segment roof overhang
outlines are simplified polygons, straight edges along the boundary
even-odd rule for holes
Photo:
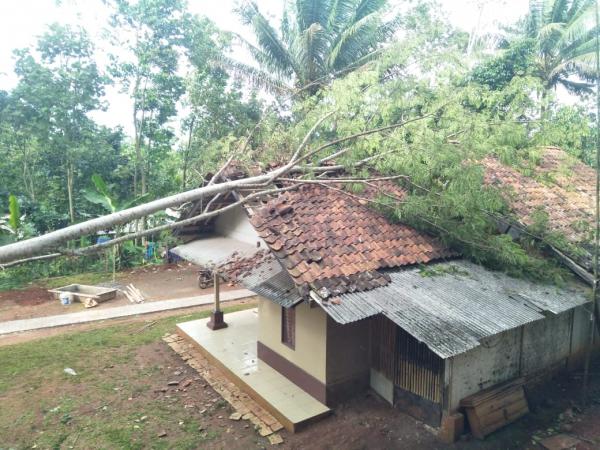
[[[257,253],[260,249],[250,244],[228,237],[213,235],[184,244],[178,246],[170,250],[173,253],[185,260],[204,267],[217,267],[227,262],[233,257],[250,257]]]
[[[241,279],[241,283],[244,287],[265,298],[283,307],[288,308],[292,307],[301,302],[303,299],[295,285],[293,279],[276,258],[272,257],[264,261],[256,267],[247,275]]]

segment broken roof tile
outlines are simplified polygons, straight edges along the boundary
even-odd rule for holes
[[[502,164],[498,158],[488,157],[481,162],[484,168],[484,181],[486,185],[499,188],[519,223],[526,226],[534,225],[537,211],[545,211],[548,216],[548,227],[550,231],[562,233],[569,240],[574,243],[581,243],[587,239],[586,227],[582,223],[592,224],[594,212],[595,180],[596,175],[594,169],[571,157],[563,151],[554,147],[545,148],[538,166],[534,168],[534,177],[528,177],[515,168]]]
[[[339,294],[370,289],[387,284],[389,278],[376,271],[380,269],[417,263],[424,263],[455,255],[452,251],[443,246],[437,239],[403,224],[391,223],[381,214],[368,206],[361,204],[355,196],[340,191],[341,185],[332,189],[317,185],[306,185],[294,191],[289,191],[268,201],[265,206],[255,210],[251,221],[261,237],[269,237],[265,241],[277,251],[276,255],[290,272],[299,288],[307,294],[309,287],[319,291]],[[377,182],[359,195],[368,198],[374,198],[381,192],[388,192],[401,197],[405,195],[401,188],[390,182]],[[281,211],[285,211],[285,224],[281,219]],[[276,234],[277,240],[272,239],[269,234]]]

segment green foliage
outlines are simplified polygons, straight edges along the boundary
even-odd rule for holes
[[[9,195],[9,219],[8,223],[12,229],[15,233],[19,230],[20,226],[20,210],[17,198],[13,195]]]
[[[282,20],[278,28],[271,24],[259,9],[256,2],[244,2],[238,11],[243,23],[250,26],[256,37],[257,46],[244,42],[254,58],[261,67],[262,71],[258,73],[253,69],[239,63],[231,64],[230,67],[249,76],[257,83],[279,89],[289,81],[293,81],[296,88],[302,89],[308,94],[315,94],[320,86],[328,84],[330,78],[344,74],[359,67],[377,56],[381,46],[391,38],[400,25],[398,18],[386,19],[387,5],[386,0],[299,0],[285,4]]]
[[[576,158],[590,165],[595,165],[596,161],[596,144],[595,140],[596,128],[593,123],[593,117],[586,113],[586,109],[581,106],[564,106],[558,108],[550,113],[547,121],[544,125],[544,132],[538,142],[542,145],[550,145],[560,147]]]
[[[501,50],[501,54],[475,67],[470,75],[470,79],[474,82],[482,84],[492,89],[504,89],[517,76],[525,76],[531,73],[534,61],[536,40],[530,38],[523,38],[517,40]]]
[[[497,232],[497,221],[510,215],[506,204],[498,190],[483,187],[483,173],[476,161],[491,155],[529,175],[533,174],[543,145],[559,145],[572,155],[591,163],[594,132],[584,108],[552,108],[552,90],[558,83],[580,92],[587,84],[572,82],[574,73],[589,81],[590,44],[595,28],[590,22],[590,0],[533,2],[526,26],[503,46],[501,53],[473,68],[464,56],[469,36],[451,27],[438,11],[434,1],[425,0],[409,5],[398,19],[384,0],[328,0],[287,2],[281,23],[274,27],[259,10],[256,2],[245,2],[238,11],[244,22],[254,30],[257,46],[244,43],[261,68],[257,70],[232,61],[227,56],[236,37],[218,30],[210,21],[190,15],[184,0],[114,0],[105,2],[111,9],[111,36],[125,51],[112,56],[108,71],[114,83],[132,99],[134,135],[128,141],[123,132],[98,126],[90,117],[102,107],[103,92],[109,80],[97,63],[93,46],[84,30],[53,24],[34,47],[15,51],[18,86],[9,92],[0,92],[0,176],[5,182],[0,190],[2,200],[14,192],[25,220],[20,225],[21,235],[14,235],[7,216],[1,224],[3,242],[65,226],[70,222],[121,210],[149,197],[156,198],[196,185],[232,154],[239,163],[264,169],[286,161],[316,121],[326,113],[335,112],[313,136],[311,147],[369,129],[406,122],[404,126],[335,146],[313,156],[313,162],[346,148],[335,162],[348,165],[378,155],[367,168],[349,170],[358,176],[376,173],[408,176],[401,183],[408,195],[402,199],[382,194],[377,206],[390,217],[436,235],[466,257],[509,272],[539,278],[559,279],[564,275],[544,254],[545,247],[529,236],[516,241]],[[107,260],[92,256],[77,263],[69,257],[0,273],[2,283],[105,267]],[[260,79],[258,84],[299,90],[302,95],[276,99],[267,111],[260,92],[248,91],[238,77],[244,74]],[[563,238],[547,232],[547,223],[541,215],[528,232],[571,252]],[[140,264],[143,250],[131,243],[122,247],[121,264]],[[173,123],[178,109],[185,111],[179,137]],[[361,195],[364,185],[347,186],[355,195]],[[392,34],[401,27],[401,39],[389,44]],[[158,215],[148,219],[159,223],[165,219]],[[171,235],[156,240],[172,243]]]
[[[92,181],[97,191],[83,190],[85,199],[92,203],[94,203],[102,206],[107,212],[112,213],[116,212],[116,208],[113,202],[113,200],[108,192],[108,189],[104,181],[100,175],[94,174],[92,177]]]
[[[424,59],[414,60],[414,52],[404,52],[414,42],[410,41],[393,48],[378,62],[336,81],[316,98],[308,99],[296,106],[298,120],[287,129],[282,129],[263,144],[267,149],[287,140],[290,152],[316,120],[335,106],[336,114],[322,126],[312,146],[368,129],[413,120],[404,126],[385,133],[372,135],[343,145],[347,150],[336,162],[348,165],[368,157],[385,154],[372,162],[371,169],[383,175],[408,175],[399,182],[409,194],[401,199],[382,192],[377,207],[390,218],[408,224],[437,236],[459,253],[477,262],[515,275],[562,282],[568,274],[544,254],[544,245],[525,239],[515,241],[510,236],[498,233],[498,218],[511,218],[502,194],[494,187],[483,187],[483,171],[477,162],[487,156],[499,156],[513,165],[527,167],[535,163],[539,142],[549,139],[544,128],[530,119],[540,110],[535,94],[540,88],[540,81],[532,77],[514,77],[502,88],[464,82],[466,71],[455,57],[457,49],[439,49]],[[342,149],[341,145],[314,156],[316,160]],[[431,76],[427,79],[413,75],[423,70],[423,65]],[[457,61],[451,68],[431,61]]]
[[[0,291],[23,288],[27,287],[32,283],[38,283],[49,288],[56,287],[57,284],[63,286],[76,279],[71,277],[83,274],[95,273],[99,273],[101,278],[106,279],[108,275],[106,274],[107,268],[103,259],[96,256],[74,258],[62,257],[50,261],[38,262],[34,262],[24,265],[8,268],[0,271]],[[86,275],[83,281],[98,282],[97,278]],[[58,282],[47,281],[58,279]]]

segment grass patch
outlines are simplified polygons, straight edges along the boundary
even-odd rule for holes
[[[93,285],[112,280],[112,273],[108,272],[88,272],[84,273],[55,277],[41,278],[32,281],[25,281],[17,277],[11,277],[10,274],[1,276],[0,279],[0,292],[12,290],[20,290],[29,288],[33,286],[40,287],[46,289],[52,289],[72,284],[88,284]],[[117,280],[121,274],[117,272]]]
[[[190,412],[183,407],[181,399],[157,397],[153,388],[157,382],[165,385],[171,369],[162,367],[162,358],[152,361],[140,357],[140,348],[159,349],[156,345],[165,333],[174,332],[176,323],[208,317],[210,310],[161,319],[153,326],[140,331],[140,323],[117,325],[95,330],[72,333],[0,348],[0,396],[2,403],[0,410],[0,449],[13,448],[68,448],[76,443],[77,448],[121,448],[125,449],[158,448],[198,448],[219,437],[223,430],[206,425],[200,428],[198,421],[191,421]],[[226,313],[246,309],[252,305],[238,305],[224,309]],[[168,430],[168,439],[157,439],[160,430]],[[77,376],[68,375],[63,371],[68,366],[77,372]],[[138,420],[143,416],[149,417],[144,421]]]

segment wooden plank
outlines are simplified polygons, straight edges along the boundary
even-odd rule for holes
[[[496,430],[516,420],[529,412],[528,406],[521,380],[516,380],[494,388],[487,389],[481,393],[468,397],[461,402],[461,406],[465,408],[470,425],[474,436],[479,439],[483,439],[487,435]]]

